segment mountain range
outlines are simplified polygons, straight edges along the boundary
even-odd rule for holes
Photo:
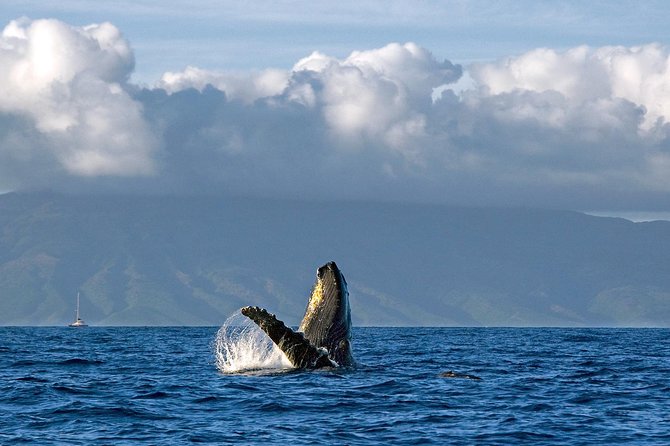
[[[261,305],[295,326],[302,317],[318,266],[335,259],[348,282],[354,325],[449,326],[670,326],[670,221],[634,223],[625,219],[590,216],[579,212],[517,208],[473,208],[442,205],[351,202],[317,202],[210,196],[66,195],[51,193],[9,193],[0,195],[0,325],[65,325],[73,320],[76,296],[80,292],[82,318],[92,325],[220,325],[243,305]]]

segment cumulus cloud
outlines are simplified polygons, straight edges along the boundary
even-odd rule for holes
[[[336,58],[317,51],[296,62],[290,70],[271,69],[249,73],[214,71],[193,67],[164,74],[151,89],[128,84],[134,61],[129,44],[111,23],[76,28],[54,20],[17,20],[5,27],[0,42],[0,187],[15,187],[38,184],[52,187],[179,192],[217,192],[271,196],[528,205],[579,208],[662,208],[670,196],[670,76],[668,72],[669,49],[659,44],[632,47],[575,48],[565,51],[538,49],[512,58],[466,67],[470,82],[458,83],[465,70],[449,61],[439,61],[426,49],[412,43],[389,45]]]
[[[196,129],[185,129],[192,152],[201,154],[200,166],[218,158],[218,175],[211,173],[228,191],[283,192],[303,195],[393,199],[579,207],[634,205],[646,194],[668,194],[668,130],[662,94],[656,94],[656,102],[647,99],[663,77],[668,51],[657,45],[627,49],[618,47],[594,49],[581,47],[563,52],[536,50],[516,58],[469,67],[473,87],[456,93],[450,88],[462,75],[461,68],[447,61],[439,62],[426,50],[410,43],[388,45],[380,49],[356,52],[342,60],[317,52],[297,62],[285,78],[285,87],[279,94],[265,97],[254,95],[255,104],[234,104],[235,86],[229,95],[224,83],[208,82],[210,91],[199,88],[200,111],[209,107]],[[247,181],[238,172],[258,172],[253,182]],[[168,102],[179,102],[173,88]],[[187,164],[198,158],[185,156],[180,159]],[[621,64],[643,68],[635,70],[619,68]],[[221,100],[210,103],[218,90]],[[436,87],[443,95],[434,101]],[[208,170],[194,165],[191,170]]]
[[[415,144],[417,138],[422,136],[431,103],[432,88],[457,80],[461,74],[461,68],[446,61],[439,64],[428,51],[412,43],[402,44],[391,44],[377,50],[353,52],[348,58],[341,60],[316,52],[296,63],[291,71],[271,70],[245,75],[216,72],[190,67],[181,72],[167,72],[156,86],[171,94],[191,87],[201,92],[208,86],[224,92],[230,101],[240,100],[248,105],[260,99],[271,100],[279,109],[293,102],[318,112],[332,132],[333,142],[341,141],[340,147],[358,148],[367,142],[379,140],[389,147],[401,150]]]
[[[174,182],[204,189],[209,186],[237,193],[278,194],[316,198],[381,198],[386,188],[406,173],[418,174],[424,159],[420,153],[422,144],[430,140],[426,127],[432,106],[432,88],[457,80],[461,74],[461,68],[447,61],[439,62],[426,50],[408,42],[404,45],[392,44],[376,50],[353,53],[345,59],[339,59],[316,52],[299,61],[282,76],[276,76],[284,86],[276,95],[260,96],[257,89],[245,89],[252,94],[240,94],[239,83],[230,82],[230,74],[190,69],[163,77],[157,89],[144,91],[141,96],[151,122],[163,125],[166,130],[166,150],[179,168],[167,167],[163,179],[173,175],[180,178]],[[200,172],[197,177],[189,182],[183,172]]]
[[[461,68],[446,61],[439,64],[428,51],[412,43],[403,45],[391,44],[376,50],[355,52],[342,61],[316,52],[298,62],[293,69],[292,83],[287,91],[288,99],[320,110],[328,126],[333,130],[335,139],[341,139],[347,147],[356,147],[366,143],[381,144],[389,148],[409,153],[413,152],[424,137],[427,118],[432,103],[431,95],[434,88],[447,83],[455,82],[461,76]]]
[[[645,108],[644,126],[647,130],[660,119],[667,121],[670,116],[670,66],[668,50],[657,43],[629,48],[619,46],[605,47],[594,49],[584,46],[560,52],[550,49],[537,49],[517,57],[509,58],[494,64],[480,64],[473,66],[471,72],[474,79],[492,95],[519,90],[539,92],[548,91],[556,91],[572,101],[583,102],[603,99],[622,98]]]
[[[258,99],[281,94],[287,86],[289,75],[287,71],[276,69],[268,69],[258,73],[244,73],[234,74],[201,69],[189,66],[183,72],[166,72],[156,86],[172,93],[190,88],[201,91],[209,86],[225,92],[229,99],[242,101],[249,104]]]
[[[106,175],[141,175],[151,173],[155,167],[151,156],[155,143],[153,135],[142,119],[142,106],[126,92],[125,85],[134,65],[132,50],[117,28],[108,23],[79,27],[73,27],[55,20],[37,20],[20,19],[11,22],[3,29],[0,39],[0,112],[22,121],[25,128],[24,132],[4,131],[1,150],[4,159],[15,158],[38,166],[42,158],[51,158],[57,163],[52,169],[62,169],[71,175],[89,176]]]
[[[546,180],[562,186],[584,187],[585,193],[600,187],[615,194],[648,191],[670,193],[668,164],[670,157],[668,135],[670,112],[670,51],[657,43],[632,48],[618,47],[589,48],[580,47],[561,52],[549,49],[539,49],[494,63],[474,65],[469,71],[478,89],[465,94],[463,103],[471,108],[468,113],[480,122],[483,117],[490,115],[485,125],[505,123],[507,130],[516,128],[513,154],[523,159],[520,166],[539,161]],[[527,135],[535,135],[530,142]]]

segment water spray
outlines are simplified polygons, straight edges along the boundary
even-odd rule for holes
[[[285,355],[259,327],[238,311],[227,319],[217,333],[215,341],[215,352],[217,368],[224,374],[243,373],[262,370],[264,371],[293,369],[292,365]]]

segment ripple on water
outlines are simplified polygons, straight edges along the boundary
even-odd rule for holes
[[[0,328],[0,336],[5,347],[0,377],[0,445],[30,440],[35,444],[180,444],[191,442],[218,444],[458,444],[599,445],[603,444],[670,445],[670,419],[666,406],[670,395],[668,349],[670,330],[470,329],[355,328],[353,348],[360,366],[346,370],[300,371],[255,367],[258,372],[240,369],[237,373],[222,373],[217,355],[223,352],[210,344],[217,338],[217,327],[180,329],[100,328],[78,334],[62,329]],[[444,379],[438,375],[448,370],[480,376],[482,381]]]
[[[170,397],[170,394],[163,392],[159,391],[155,391],[157,392],[154,392],[143,394],[136,395],[131,398],[133,399],[159,399],[166,398]]]

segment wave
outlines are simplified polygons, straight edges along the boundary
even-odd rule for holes
[[[131,398],[132,399],[157,399],[166,398],[170,396],[169,394],[161,391],[157,391],[150,393],[137,395]]]

